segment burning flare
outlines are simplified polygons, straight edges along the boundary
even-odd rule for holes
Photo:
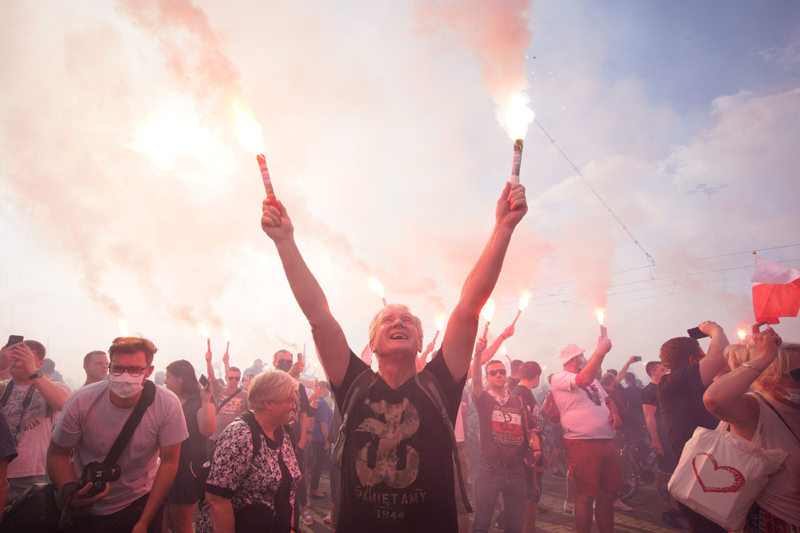
[[[372,287],[378,294],[381,297],[384,307],[386,307],[387,303],[385,298],[383,286],[376,278],[370,278],[369,282]]]
[[[511,95],[505,103],[498,106],[497,111],[497,117],[500,123],[509,134],[511,140],[523,139],[525,137],[528,127],[535,120],[535,114],[529,106],[530,102],[530,98],[526,93],[522,92],[517,94]]]
[[[369,282],[371,286],[378,294],[381,298],[385,298],[383,286],[380,281],[379,281],[375,278],[371,278],[370,277]]]
[[[524,292],[520,298],[519,305],[519,309],[520,311],[526,308],[529,304],[530,298],[531,300],[531,295],[528,291]]]
[[[124,337],[128,337],[129,336],[128,329],[126,323],[123,319],[118,319],[118,325],[120,332],[120,336]]]
[[[490,322],[492,318],[495,311],[495,303],[491,298],[487,300],[485,305],[481,311],[481,315],[485,318],[487,322]]]
[[[245,111],[240,108],[238,100],[234,99],[234,107],[237,117],[237,123],[235,127],[235,132],[244,149],[255,154],[262,154],[264,150],[262,136],[263,130],[259,123],[255,122]]]
[[[746,336],[746,331],[742,329],[739,329],[737,333],[740,340],[740,341],[744,341],[747,335]]]
[[[481,315],[483,315],[486,320],[485,328],[482,337],[486,339],[490,325],[490,323],[495,310],[495,305],[492,299],[490,297],[481,311]]]
[[[596,309],[595,314],[596,316],[600,325],[603,326],[604,324],[604,309]]]
[[[442,316],[441,317],[437,319],[437,331],[441,331],[443,328],[445,324],[445,318],[446,317]]]
[[[225,328],[224,331],[224,333],[226,337],[227,342],[230,342],[231,338],[231,333],[229,329]]]

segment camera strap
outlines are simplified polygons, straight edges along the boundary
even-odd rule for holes
[[[156,393],[156,386],[151,380],[145,380],[143,391],[132,413],[126,422],[102,464],[110,466],[116,465],[119,459],[134,433],[148,407],[153,403]]]

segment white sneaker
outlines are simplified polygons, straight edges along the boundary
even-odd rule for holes
[[[633,511],[633,508],[628,506],[619,499],[615,499],[613,503],[613,507],[622,511],[626,511],[627,512]]]
[[[565,501],[564,504],[564,510],[565,512],[574,516],[574,503],[569,503]]]
[[[307,511],[306,511],[302,513],[301,519],[302,521],[305,525],[309,526],[313,525],[314,521],[309,512]]]
[[[324,522],[329,524],[332,523],[332,517],[330,513],[329,514],[325,516],[323,520]]]

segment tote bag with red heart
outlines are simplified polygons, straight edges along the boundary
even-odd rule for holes
[[[767,483],[770,475],[779,470],[787,455],[783,450],[769,450],[761,447],[762,421],[760,415],[753,440],[748,441],[728,431],[730,424],[722,421],[715,431],[698,427],[691,438],[686,444],[679,462],[669,482],[668,489],[675,499],[729,531],[738,531],[743,528],[749,509]]]

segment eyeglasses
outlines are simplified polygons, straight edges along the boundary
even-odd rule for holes
[[[800,383],[800,367],[795,367],[797,368],[792,369],[787,372],[784,372],[783,375],[787,375],[796,383]]]
[[[227,377],[227,380],[230,381],[239,381],[240,379],[241,378],[237,376],[235,377]]]
[[[504,376],[506,375],[506,370],[504,368],[500,369],[491,370],[487,371],[488,375],[493,377],[498,374],[500,374]]]
[[[278,362],[280,364],[286,363],[291,364],[293,364],[293,359],[289,358],[290,359],[279,359]]]
[[[117,365],[112,365],[108,368],[110,373],[115,376],[120,376],[126,372],[133,377],[138,377],[142,375],[147,368],[148,367],[140,367],[136,366],[128,367]]]

